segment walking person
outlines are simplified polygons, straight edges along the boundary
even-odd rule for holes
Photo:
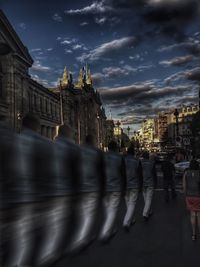
[[[169,187],[171,190],[171,195],[172,199],[175,199],[177,195],[176,193],[175,184],[175,169],[174,165],[171,160],[171,158],[168,154],[168,157],[162,162],[161,169],[163,173],[163,183],[165,194],[165,201],[168,202],[169,202],[170,197],[169,194]]]
[[[123,157],[119,154],[118,149],[117,143],[115,141],[111,141],[108,146],[108,152],[106,152],[104,157],[105,167],[105,196],[103,200],[104,218],[104,222],[101,229],[99,238],[101,242],[108,242],[112,236],[113,237],[116,232],[115,226],[117,214],[119,207],[122,193],[125,189],[124,185],[125,181],[125,171]]]
[[[190,164],[189,169],[186,170],[183,176],[183,190],[186,196],[186,202],[187,208],[190,212],[190,218],[192,229],[192,239],[193,241],[197,239],[197,229],[198,227],[200,232],[200,172],[199,163],[195,160],[191,160]]]
[[[139,184],[140,178],[140,161],[136,158],[135,157],[135,151],[133,146],[130,146],[127,151],[127,155],[125,158],[126,178],[126,193],[125,197],[126,205],[126,212],[125,217],[123,222],[123,226],[125,230],[129,231],[131,225],[135,223],[134,214],[136,203],[138,198],[140,183]]]
[[[103,185],[104,173],[103,152],[96,148],[94,138],[91,134],[86,136],[85,144],[80,146],[80,160],[76,163],[79,164],[79,172],[80,173],[78,191],[78,199],[76,207],[76,221],[75,230],[73,234],[71,243],[69,249],[71,253],[78,252],[83,249],[93,241],[95,237],[94,228],[95,224],[97,221],[97,213],[100,201],[102,190]]]
[[[72,130],[68,125],[64,124],[59,127],[58,134],[55,140],[51,145],[52,149],[52,155],[53,163],[52,161],[53,167],[52,172],[53,176],[51,196],[50,200],[48,202],[47,210],[45,210],[44,219],[45,234],[43,239],[43,243],[40,250],[38,261],[39,263],[46,264],[54,261],[64,254],[66,250],[69,245],[69,241],[71,228],[72,213],[74,206],[74,202],[76,198],[76,192],[78,176],[77,168],[77,164],[79,164],[79,147],[72,142]]]
[[[142,170],[143,188],[144,205],[143,214],[144,221],[148,221],[149,218],[152,214],[152,206],[151,208],[153,198],[154,188],[156,188],[157,182],[157,177],[155,165],[154,161],[150,160],[149,158],[149,154],[146,150],[143,154],[143,157],[141,161]]]

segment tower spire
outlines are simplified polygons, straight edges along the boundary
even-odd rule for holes
[[[83,70],[81,67],[79,75],[78,82],[75,87],[79,89],[81,89],[84,85],[84,75]]]
[[[92,81],[91,72],[89,68],[87,66],[87,71],[86,82],[88,85],[92,85]]]
[[[61,83],[62,86],[67,86],[69,83],[69,78],[68,80],[69,76],[68,78],[68,72],[66,66],[65,66],[63,74],[63,77]]]

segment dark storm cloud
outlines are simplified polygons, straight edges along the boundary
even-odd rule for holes
[[[200,82],[200,68],[198,67],[199,68],[195,68],[191,70],[185,72],[185,74],[186,78],[193,81],[197,81]]]
[[[168,35],[173,36],[177,38],[184,38],[184,33],[183,29],[185,25],[194,20],[198,17],[200,8],[200,1],[196,0],[133,0],[100,0],[98,1],[94,1],[89,5],[86,6],[79,9],[72,9],[64,11],[66,14],[77,15],[86,15],[101,16],[97,20],[104,22],[110,20],[106,18],[115,17],[117,20],[117,16],[122,18],[126,13],[130,18],[130,26],[133,25],[134,18],[131,23],[131,14],[136,14],[145,19],[147,23],[151,23],[159,27],[159,32]],[[155,29],[152,31],[148,31],[149,36],[155,35]]]
[[[157,88],[147,82],[147,84],[127,86],[128,87],[120,87],[111,89],[107,89],[101,90],[99,91],[103,100],[106,104],[117,104],[117,106],[120,102],[124,104],[123,105],[127,104],[128,105],[138,104],[139,103],[143,105],[153,102],[156,103],[158,100],[166,98],[180,96],[187,92],[192,90],[192,86],[190,85],[185,85],[173,87],[168,86],[168,87]]]
[[[109,89],[103,89],[99,90],[100,93],[103,100],[104,101],[106,102],[119,101],[119,102],[125,100],[127,101],[131,96],[131,98],[135,98],[137,97],[145,92],[149,92],[152,88],[151,85],[147,84],[143,84],[141,85],[135,85],[120,87]]]
[[[158,63],[164,66],[179,66],[184,65],[192,61],[200,59],[198,58],[200,57],[196,57],[192,55],[185,55],[187,56],[176,57],[169,60],[165,60]]]
[[[200,55],[200,45],[198,41],[194,39],[192,43],[192,41],[187,41],[179,43],[175,43],[171,45],[167,46],[163,46],[157,50],[159,51],[157,52],[170,52],[175,50],[179,51],[181,49],[184,51],[188,52],[193,55],[196,56]],[[197,41],[197,43],[194,42]]]
[[[120,39],[115,39],[111,41],[104,43],[100,45],[94,49],[88,52],[81,55],[82,56],[77,57],[77,60],[81,62],[90,61],[95,61],[100,59],[109,54],[119,52],[120,50],[130,48],[137,45],[138,44],[138,40],[136,37],[132,36],[127,36],[129,37],[118,38]]]

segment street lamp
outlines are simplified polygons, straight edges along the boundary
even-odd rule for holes
[[[117,125],[118,133],[118,144],[120,148],[120,143],[119,134],[120,126],[121,122],[120,124],[119,119],[116,124]]]
[[[176,137],[180,136],[179,135],[179,131],[178,118],[179,114],[178,109],[175,109],[174,114],[176,121]]]
[[[99,122],[100,118],[99,113],[97,113],[97,125],[98,129],[97,127],[98,141],[97,140],[98,144],[98,148],[100,145],[100,124],[99,126],[100,122],[100,120]]]
[[[129,138],[130,129],[129,125],[127,128],[128,136]]]

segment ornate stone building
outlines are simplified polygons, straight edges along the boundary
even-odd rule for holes
[[[60,83],[57,88],[51,90],[60,96],[62,105],[61,107],[62,113],[62,121],[66,123],[71,126],[74,131],[74,138],[77,143],[83,143],[86,135],[90,134],[94,136],[96,144],[100,147],[104,147],[105,143],[105,128],[106,120],[105,111],[102,105],[99,93],[95,91],[92,85],[92,80],[89,68],[86,66],[80,70],[78,82],[74,84],[72,79],[72,75],[67,71],[66,67],[65,67],[62,80],[61,79]]]
[[[21,119],[29,112],[35,113],[39,116],[41,123],[41,134],[50,138],[54,137],[56,132],[56,128],[64,122],[68,123],[74,130],[74,138],[77,143],[82,143],[88,133],[94,135],[96,139],[96,143],[100,147],[104,147],[105,135],[105,126],[106,118],[99,94],[93,87],[90,71],[87,66],[80,71],[78,83],[74,85],[72,81],[72,77],[65,68],[62,80],[57,88],[51,89],[46,88],[32,79],[29,73],[29,69],[33,64],[33,60],[30,55],[27,48],[23,44],[2,11],[0,9],[0,115],[3,114],[7,116],[7,119],[12,129],[19,132],[21,128]]]
[[[60,101],[59,97],[46,88],[31,79],[29,72],[29,68],[33,65],[33,60],[30,55],[27,48],[23,44],[2,11],[0,11],[0,114],[6,115],[11,128],[16,131],[20,131],[21,127],[21,118],[30,111],[36,114],[40,117],[41,125],[41,134],[50,138],[54,137],[56,126],[60,124]]]

